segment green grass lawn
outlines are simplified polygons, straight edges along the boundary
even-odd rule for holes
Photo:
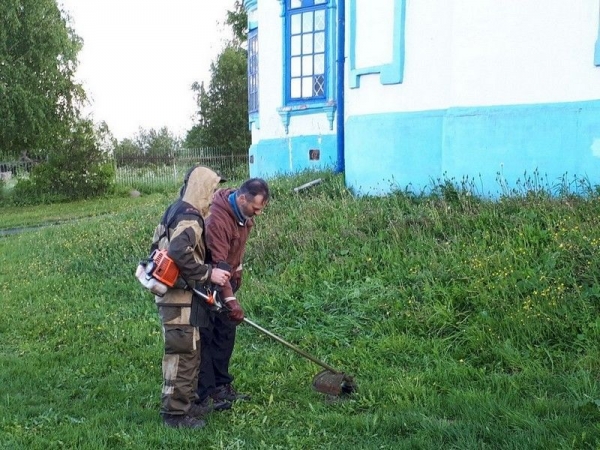
[[[241,324],[232,366],[237,389],[252,394],[252,401],[236,404],[231,411],[209,415],[207,428],[198,431],[165,429],[158,414],[161,383],[162,336],[152,297],[133,278],[138,261],[146,256],[154,226],[176,193],[2,210],[0,229],[54,224],[0,237],[0,296],[3,315],[0,325],[0,449],[139,449],[160,448],[281,449],[600,449],[600,258],[600,198],[551,197],[536,193],[487,202],[446,187],[426,196],[395,194],[380,198],[354,197],[343,186],[343,176],[324,173],[273,180],[273,201],[259,220],[248,247],[240,300],[250,319],[355,378],[360,391],[347,400],[332,401],[311,389],[312,378],[321,368],[248,326]],[[294,194],[291,189],[320,176],[322,184]]]

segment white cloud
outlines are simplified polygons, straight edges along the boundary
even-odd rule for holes
[[[92,103],[86,111],[91,112],[95,121],[106,121],[113,134],[120,139],[133,136],[140,127],[157,129],[166,126],[174,133],[182,136],[193,124],[192,117],[197,108],[190,87],[194,81],[210,81],[209,65],[222,48],[224,38],[229,35],[229,28],[224,24],[227,9],[233,9],[233,2],[212,2],[192,0],[59,0],[59,4],[71,15],[73,27],[85,42],[79,57],[80,65],[76,77],[83,85]]]

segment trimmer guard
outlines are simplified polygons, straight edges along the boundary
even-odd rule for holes
[[[356,391],[357,387],[352,377],[344,373],[337,373],[327,370],[323,370],[313,377],[313,388],[317,391],[324,394],[335,396],[348,395]]]

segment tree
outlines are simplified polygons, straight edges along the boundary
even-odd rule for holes
[[[135,138],[136,145],[140,148],[143,155],[152,158],[159,158],[172,157],[180,147],[180,140],[172,134],[167,127],[163,127],[159,130],[152,129],[148,130],[140,128]]]
[[[16,202],[34,203],[90,197],[103,194],[109,191],[114,180],[114,166],[108,157],[115,141],[105,123],[96,128],[91,119],[82,119],[80,109],[86,99],[85,91],[74,79],[78,63],[77,56],[84,43],[71,26],[69,15],[58,8],[57,0],[1,0],[0,8],[0,150],[9,155],[27,154],[40,161],[31,171],[29,179],[19,180],[14,189]]]
[[[181,148],[181,143],[179,139],[171,133],[167,127],[163,127],[159,130],[152,129],[148,130],[141,128],[132,139],[125,139],[118,143],[115,148],[115,157],[119,165],[140,166],[144,166],[148,164],[171,163],[175,155]]]
[[[233,34],[234,41],[240,45],[247,41],[247,20],[248,22],[247,14],[242,1],[236,0],[234,4],[234,8],[233,11],[228,10],[227,15],[226,24],[230,26],[232,30]]]
[[[85,91],[73,80],[77,65],[77,55],[82,46],[82,41],[69,25],[69,17],[59,10],[55,0],[2,0],[0,4],[0,124],[0,150],[16,156],[25,150],[35,154],[62,142],[77,119],[79,107],[85,99]]]
[[[192,86],[192,90],[195,94],[198,107],[198,123],[187,134],[185,142],[186,147],[216,147],[223,148],[236,153],[245,153],[249,147],[251,136],[248,127],[247,53],[242,45],[245,40],[247,17],[242,2],[236,0],[233,11],[228,11],[227,24],[231,26],[234,36],[227,44],[210,67],[211,77],[208,89],[201,83],[195,82]]]
[[[114,136],[110,130],[107,123],[105,121],[101,121],[96,128],[96,133],[98,140],[98,144],[100,151],[104,154],[109,155],[113,155],[118,141]]]

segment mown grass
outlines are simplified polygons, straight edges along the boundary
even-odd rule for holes
[[[0,218],[0,228],[85,218],[0,238],[0,288],[4,318],[0,322],[1,387],[0,447],[13,449],[100,448],[331,449],[577,449],[600,448],[600,290],[599,286],[600,200],[597,196],[553,198],[542,193],[485,201],[445,186],[426,196],[395,194],[382,198],[354,197],[344,188],[341,174],[306,174],[272,181],[273,200],[259,221],[248,247],[244,284],[240,297],[249,318],[337,368],[355,376],[360,391],[348,400],[332,401],[311,390],[311,379],[321,368],[247,326],[241,325],[233,365],[237,388],[253,395],[252,401],[236,404],[232,411],[210,415],[208,427],[200,431],[165,429],[159,419],[161,332],[152,299],[132,276],[138,261],[145,256],[154,225],[176,193],[73,204],[14,209]],[[291,189],[320,176],[322,184],[294,194]]]

